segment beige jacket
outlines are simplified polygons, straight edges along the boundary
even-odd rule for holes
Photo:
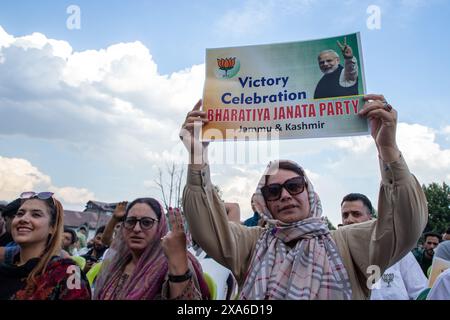
[[[380,277],[385,270],[406,255],[416,244],[427,222],[428,215],[426,198],[419,183],[409,170],[402,156],[397,162],[385,163],[380,159],[380,166],[382,179],[379,193],[378,208],[378,219],[343,227],[331,232],[350,278],[353,299],[367,299],[370,293],[367,284],[368,278],[372,273],[368,267],[372,265],[380,267]],[[194,240],[215,260],[232,271],[241,287],[244,283],[255,246],[263,229],[259,227],[248,227],[232,222],[228,222],[223,202],[219,198],[211,183],[209,166],[205,165],[201,170],[194,170],[189,166],[186,186],[184,190],[183,201],[184,211]]]

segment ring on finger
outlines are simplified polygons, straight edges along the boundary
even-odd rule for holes
[[[391,112],[392,110],[392,106],[385,100],[383,100],[382,103],[383,103],[383,107],[386,111]]]

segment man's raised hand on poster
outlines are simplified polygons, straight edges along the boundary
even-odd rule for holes
[[[348,45],[346,41],[346,37],[344,37],[344,41],[342,45],[339,41],[338,39],[337,44],[340,48],[345,59],[352,59],[353,57],[353,53],[352,48]]]

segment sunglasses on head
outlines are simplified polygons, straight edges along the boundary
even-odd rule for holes
[[[282,184],[274,183],[276,184],[270,184],[265,186],[261,188],[262,195],[266,201],[275,201],[280,199],[282,192],[283,188],[287,190],[290,195],[295,195],[299,194],[303,192],[306,184],[305,178],[303,176],[299,176],[287,180]]]
[[[144,217],[139,219],[134,217],[129,217],[124,220],[123,225],[125,229],[130,230],[134,229],[135,225],[139,222],[141,229],[146,230],[150,230],[153,226],[158,220],[148,217]]]
[[[37,198],[41,200],[47,200],[51,198],[55,194],[51,192],[42,192],[38,193],[31,191],[28,192],[24,192],[20,195],[20,199],[28,199]]]

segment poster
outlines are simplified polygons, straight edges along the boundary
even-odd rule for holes
[[[438,257],[433,257],[433,260],[431,268],[431,272],[429,278],[428,287],[431,288],[439,275],[447,269],[450,268],[450,261],[448,261]]]
[[[360,135],[369,134],[367,120],[359,117],[357,113],[363,106],[362,96],[366,91],[359,32],[325,39],[298,42],[211,49],[206,49],[206,76],[203,99],[203,109],[207,114],[209,123],[203,127],[202,140],[290,139]]]

